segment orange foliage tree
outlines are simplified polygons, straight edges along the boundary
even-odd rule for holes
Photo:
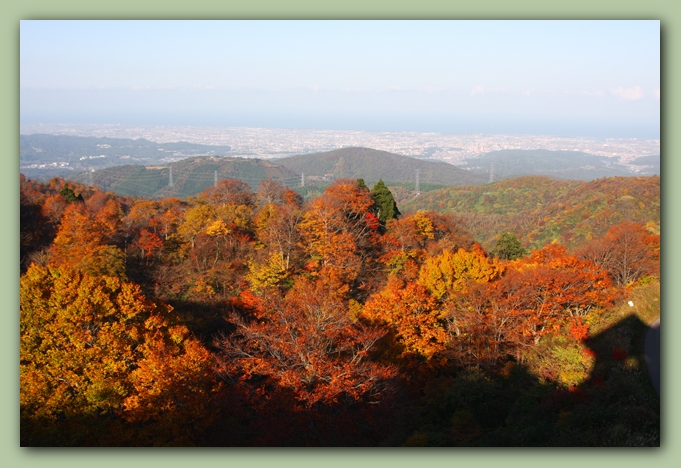
[[[367,301],[362,310],[362,317],[371,322],[386,325],[393,330],[396,344],[402,350],[398,357],[430,363],[436,357],[435,363],[441,363],[441,354],[445,349],[449,341],[446,323],[446,311],[440,302],[431,295],[425,287],[417,283],[411,282],[404,283],[395,276],[391,276],[385,288],[379,293],[374,295]]]
[[[625,222],[612,227],[607,233],[604,238],[593,241],[580,251],[579,256],[605,269],[616,284],[620,286],[624,286],[646,275],[659,275],[660,236],[648,232],[644,226],[635,223]]]
[[[549,333],[557,333],[564,325],[572,323],[582,325],[582,318],[594,309],[607,306],[613,302],[614,294],[610,280],[603,270],[592,263],[580,260],[576,257],[568,254],[566,248],[557,244],[552,244],[542,249],[534,252],[527,258],[511,263],[507,274],[499,281],[491,284],[489,291],[489,309],[504,322],[503,328],[498,335],[497,340],[514,349],[517,356],[521,356],[523,348],[537,344],[541,337]]]
[[[21,279],[20,304],[20,400],[22,420],[31,428],[86,418],[121,416],[129,421],[141,423],[152,421],[157,431],[163,429],[175,441],[182,439],[177,429],[207,414],[201,411],[214,384],[210,354],[181,326],[169,327],[165,318],[170,310],[167,306],[155,304],[145,299],[138,286],[115,277],[89,275],[76,271],[32,265]],[[111,435],[113,444],[121,435]]]
[[[472,236],[451,216],[444,216],[431,212],[420,211],[415,214],[404,216],[399,219],[392,219],[387,222],[387,232],[381,239],[384,251],[381,260],[392,274],[399,274],[408,280],[417,280],[419,267],[428,256],[438,255],[445,249],[456,251],[461,248],[468,249],[473,243]]]
[[[331,284],[341,287],[350,283],[358,277],[363,267],[368,267],[366,262],[370,245],[370,229],[365,216],[373,204],[369,191],[360,187],[356,181],[341,179],[328,188],[321,197],[313,201],[308,211],[304,214],[299,226],[302,238],[316,271]]]
[[[244,298],[250,312],[238,320],[236,333],[218,340],[216,344],[222,350],[218,361],[220,374],[233,383],[242,382],[252,389],[251,397],[256,403],[287,394],[293,395],[293,405],[302,409],[322,405],[346,405],[364,401],[380,401],[389,389],[387,382],[396,375],[391,367],[370,362],[367,358],[372,346],[385,332],[352,320],[343,296],[319,280],[312,281],[300,277],[285,298],[273,293],[260,299],[248,293]]]
[[[97,274],[121,276],[125,276],[124,254],[121,249],[109,243],[116,231],[118,215],[119,211],[116,204],[107,204],[107,211],[99,216],[90,214],[82,203],[72,203],[65,210],[56,237],[50,250],[52,264],[68,268],[75,268],[91,274]]]

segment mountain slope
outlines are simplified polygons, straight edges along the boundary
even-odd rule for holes
[[[422,209],[445,213],[454,213],[462,219],[476,239],[486,247],[491,247],[501,232],[510,231],[516,234],[526,247],[539,248],[555,240],[565,245],[574,246],[582,244],[590,239],[603,236],[612,225],[625,221],[633,221],[643,224],[650,223],[660,226],[660,178],[656,176],[646,177],[622,177],[606,178],[588,182],[556,180],[546,177],[528,176],[475,187],[450,187],[429,192],[398,205],[403,213]]]
[[[420,182],[447,185],[473,185],[487,182],[487,177],[470,173],[445,162],[417,159],[374,149],[353,147],[326,152],[300,155],[279,159],[276,163],[286,167],[297,173],[304,173],[307,180],[318,180],[325,177],[330,178],[363,178],[368,183],[376,182],[381,179],[393,182],[415,182],[416,172],[418,168]]]
[[[583,180],[587,181],[605,177],[643,175],[659,175],[660,156],[641,156],[628,165],[621,162],[619,158],[599,156],[577,151],[525,150],[501,150],[487,153],[477,158],[465,160],[461,167],[479,175],[493,173],[494,180],[498,180],[529,175],[537,175],[570,180]]]
[[[130,139],[83,137],[60,135],[34,134],[30,135],[20,135],[20,163],[22,173],[32,178],[43,179],[76,172],[130,164],[163,164],[185,158],[202,155],[211,156],[226,155],[230,150],[230,146],[219,146],[203,145],[183,142],[169,143],[157,143],[142,139]]]
[[[255,190],[261,180],[269,178],[280,182],[285,185],[294,186],[299,183],[299,176],[288,169],[270,162],[257,159],[210,157],[193,157],[167,165],[150,166],[134,165],[111,167],[92,172],[81,173],[67,178],[88,185],[95,185],[106,191],[110,191],[123,195],[148,197],[152,198],[175,197],[182,198],[194,195],[213,185],[217,174],[217,179],[238,179],[247,183]],[[170,184],[172,168],[172,185]]]

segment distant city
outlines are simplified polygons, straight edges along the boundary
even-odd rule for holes
[[[207,145],[231,146],[228,156],[237,157],[269,159],[326,151],[347,147],[365,147],[418,158],[426,158],[444,161],[456,165],[467,159],[475,158],[491,151],[514,149],[528,150],[541,149],[560,151],[580,151],[594,155],[619,158],[622,164],[642,156],[660,155],[660,139],[617,138],[605,139],[582,137],[558,137],[543,135],[455,134],[408,132],[372,132],[364,131],[222,127],[176,126],[141,126],[109,125],[28,124],[20,126],[20,134],[43,134],[136,139],[141,138],[158,143],[185,142]]]

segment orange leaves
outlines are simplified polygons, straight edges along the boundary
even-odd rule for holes
[[[589,328],[588,324],[583,324],[578,316],[574,323],[570,325],[569,332],[572,337],[577,341],[584,341],[589,335]]]
[[[566,249],[556,244],[536,252],[522,260],[500,263],[495,259],[488,259],[480,248],[475,246],[469,251],[460,249],[454,254],[447,249],[435,257],[427,257],[420,269],[418,283],[402,282],[393,276],[389,277],[388,285],[365,304],[362,316],[374,322],[386,324],[392,328],[398,344],[403,347],[402,357],[417,356],[429,360],[436,356],[456,360],[461,364],[492,364],[507,354],[519,355],[525,347],[535,345],[541,337],[548,333],[556,333],[566,324],[574,323],[572,332],[581,338],[588,332],[588,328],[581,326],[580,318],[594,308],[608,306],[614,297],[607,276],[594,265],[567,254]]]
[[[614,295],[609,279],[604,272],[589,262],[580,261],[576,257],[568,255],[564,247],[554,244],[532,253],[527,259],[510,263],[514,266],[504,278],[494,284],[490,297],[494,305],[500,312],[508,317],[509,325],[506,337],[510,342],[522,345],[536,343],[544,334],[557,332],[565,323],[569,323],[586,314],[594,308],[607,306],[612,302]]]
[[[123,277],[125,273],[124,256],[123,252],[116,246],[107,244],[114,232],[115,228],[113,219],[117,219],[115,214],[112,218],[105,214],[102,218],[92,217],[81,203],[73,203],[68,206],[64,212],[56,237],[50,250],[51,254],[51,263],[62,267],[79,269],[87,273],[118,276]],[[114,224],[106,224],[110,222]]]
[[[20,330],[20,397],[22,417],[56,419],[121,414],[130,422],[157,421],[156,430],[164,430],[176,441],[182,441],[185,429],[179,427],[194,420],[205,420],[209,415],[210,394],[215,386],[211,354],[181,326],[169,327],[163,315],[169,311],[145,300],[138,286],[110,277],[91,276],[68,270],[42,268],[32,265],[21,279]]]
[[[162,247],[163,243],[159,236],[154,233],[144,229],[140,232],[140,236],[136,243],[141,250],[143,257],[150,257]]]
[[[368,191],[361,189],[356,181],[347,179],[339,179],[334,184],[327,188],[321,198],[324,203],[343,213],[350,218],[361,216],[368,212],[374,203]]]
[[[327,189],[324,195],[313,202],[309,210],[304,214],[299,227],[304,244],[312,258],[320,262],[322,276],[338,284],[346,284],[356,279],[359,274],[364,261],[364,251],[367,247],[370,230],[365,217],[373,202],[368,192],[360,189],[355,181],[341,180]]]
[[[598,266],[604,268],[615,283],[620,286],[624,286],[646,275],[659,275],[660,235],[651,235],[645,227],[634,223],[621,223],[611,228],[602,240],[593,241],[580,252],[581,258],[591,261]]]
[[[390,368],[364,361],[368,352],[383,332],[352,321],[343,297],[320,281],[310,281],[300,278],[286,297],[270,296],[263,314],[254,319],[240,321],[237,334],[216,343],[224,352],[219,360],[220,372],[231,379],[238,379],[252,388],[256,395],[260,393],[264,386],[270,390],[264,394],[276,395],[281,391],[292,391],[299,402],[307,407],[319,403],[332,403],[344,399],[359,401],[377,394],[387,378],[394,374]]]
[[[404,347],[401,357],[418,356],[428,361],[438,353],[444,350],[448,340],[445,324],[446,312],[438,301],[428,293],[425,287],[419,284],[410,282],[405,285],[393,276],[384,290],[373,296],[365,305],[362,316],[373,322],[383,323],[392,327],[395,331],[398,343]]]
[[[22,409],[32,414],[53,417],[62,413],[94,413],[116,409],[130,389],[126,379],[129,369],[135,362],[135,349],[141,336],[138,316],[152,312],[155,306],[145,301],[137,287],[112,277],[94,277],[75,272],[31,266],[21,280],[21,396]]]
[[[129,375],[133,393],[123,402],[124,415],[127,420],[136,422],[154,419],[164,419],[171,418],[176,420],[201,419],[207,416],[211,390],[215,383],[212,368],[212,356],[198,341],[190,336],[187,328],[179,326],[166,328],[157,325],[146,335],[144,343],[135,351],[141,354],[136,369]]]
[[[391,273],[403,275],[404,279],[411,280],[416,279],[415,271],[429,255],[438,255],[444,248],[450,251],[456,251],[461,248],[468,248],[473,244],[469,234],[462,229],[452,217],[439,215],[435,213],[421,211],[415,214],[397,219],[389,220],[387,224],[388,232],[382,237],[381,241],[386,252],[380,260],[390,268]]]

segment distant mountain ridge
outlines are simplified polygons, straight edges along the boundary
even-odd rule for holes
[[[480,157],[466,160],[459,166],[479,175],[487,174],[490,179],[497,180],[506,179],[530,175],[546,176],[558,179],[588,181],[605,177],[624,176],[647,176],[660,174],[660,156],[642,156],[627,164],[622,163],[620,158],[593,155],[588,153],[577,151],[531,150],[519,150],[515,149],[489,152]]]
[[[196,156],[227,156],[231,149],[229,146],[221,146],[203,145],[183,142],[167,143],[157,143],[144,139],[129,139],[98,137],[86,137],[62,135],[32,134],[30,135],[20,135],[20,163],[22,172],[29,177],[46,179],[57,175],[63,176],[67,174],[88,170],[134,164],[163,164],[180,159]]]
[[[286,167],[300,174],[304,173],[307,180],[315,180],[337,178],[349,178],[353,179],[362,178],[369,184],[380,180],[396,182],[414,182],[418,169],[420,182],[447,185],[475,185],[487,182],[487,177],[466,171],[446,162],[418,159],[383,151],[360,147],[350,147],[331,151],[293,156],[276,160],[276,163]]]
[[[20,136],[20,156],[21,172],[28,178],[43,180],[58,176],[93,185],[122,194],[154,197],[194,195],[214,183],[216,170],[219,178],[235,178],[243,180],[255,189],[262,178],[273,178],[292,188],[303,186],[306,196],[313,196],[337,178],[364,179],[369,186],[381,179],[395,189],[400,201],[412,197],[418,175],[421,193],[444,186],[477,186],[496,181],[528,175],[546,176],[559,180],[595,180],[603,177],[659,174],[660,155],[643,156],[625,163],[614,157],[597,156],[577,151],[509,150],[490,152],[480,157],[465,160],[460,167],[441,161],[415,158],[363,147],[350,147],[330,151],[292,156],[275,160],[262,160],[226,157],[231,148],[227,146],[213,146],[179,142],[161,144],[142,139],[101,138],[34,134]],[[175,180],[171,183],[171,166]]]

